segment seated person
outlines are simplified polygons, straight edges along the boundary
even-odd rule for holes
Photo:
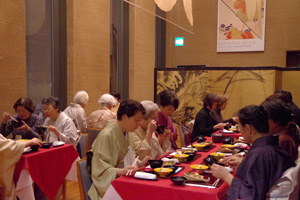
[[[43,136],[44,136],[44,140],[47,142],[62,141],[66,143],[67,144],[72,144],[76,147],[79,138],[76,127],[73,122],[64,112],[60,112],[60,100],[56,97],[47,97],[42,100],[44,111],[44,113],[47,117],[43,125],[48,127]]]
[[[104,94],[99,98],[98,103],[100,104],[100,108],[89,115],[87,119],[87,125],[90,129],[91,128],[101,129],[105,127],[107,121],[116,119],[116,113],[112,112],[111,110],[117,103],[116,99],[111,95],[109,94]]]
[[[268,113],[269,123],[269,133],[272,134],[278,134],[279,136],[279,143],[282,148],[295,160],[298,159],[298,148],[300,144],[300,140],[298,131],[296,126],[298,126],[293,122],[291,122],[292,118],[292,112],[290,107],[289,107],[287,103],[286,103],[280,99],[273,98],[268,98],[268,100],[266,100],[261,104],[267,112]]]
[[[142,105],[136,101],[128,99],[121,102],[117,114],[117,121],[115,122],[111,121],[107,122],[105,128],[99,133],[92,146],[93,151],[92,166],[92,179],[93,183],[88,192],[88,196],[93,200],[97,199],[101,199],[108,188],[111,182],[119,176],[126,175],[129,170],[133,170],[132,176],[137,169],[136,166],[131,166],[134,160],[133,151],[129,147],[127,139],[127,133],[135,131],[141,122],[145,111]],[[142,166],[148,162],[149,157],[146,157],[141,161],[136,162],[138,167]]]
[[[146,114],[144,115],[142,120],[138,128],[133,132],[129,133],[129,142],[130,146],[134,149],[137,156],[141,159],[145,158],[146,156],[150,156],[150,158],[155,159],[159,158],[165,154],[165,149],[166,149],[164,141],[165,139],[169,139],[163,134],[158,134],[158,138],[154,133],[156,129],[157,128],[156,123],[158,108],[157,104],[156,104],[151,101],[142,101],[141,103],[145,109]]]
[[[299,127],[300,125],[300,110],[298,106],[293,102],[292,94],[288,91],[282,90],[276,90],[274,94],[283,94],[286,98],[287,102],[291,108],[292,114],[293,112],[293,122],[295,122]]]
[[[224,123],[229,123],[231,124],[237,120],[237,118],[235,117],[229,118],[231,119],[224,120],[221,112],[223,110],[225,110],[227,104],[228,98],[227,96],[223,95],[218,95],[218,99],[219,99],[217,106],[214,110],[210,111],[210,115],[213,121],[214,126],[215,125],[221,122]]]
[[[0,156],[1,160],[0,169],[0,187],[4,187],[5,193],[5,199],[16,199],[15,188],[14,184],[13,177],[14,172],[16,163],[19,161],[23,153],[25,147],[27,147],[31,145],[37,145],[41,146],[41,142],[38,138],[34,138],[30,140],[24,141],[16,141],[8,139],[7,139],[0,134]]]
[[[203,108],[197,113],[194,124],[192,135],[192,142],[196,141],[197,139],[200,135],[207,136],[211,136],[212,133],[218,129],[222,129],[227,125],[224,123],[219,123],[215,125],[214,126],[213,121],[210,115],[210,111],[215,110],[217,106],[219,100],[217,95],[212,93],[208,93],[205,97],[203,101]]]
[[[12,133],[13,139],[16,139],[16,135],[20,135],[22,137],[18,139],[31,139],[35,137],[38,138],[40,137],[38,133],[37,132],[36,127],[43,124],[43,122],[41,118],[34,114],[33,115],[34,110],[34,106],[32,100],[27,97],[23,97],[18,99],[15,103],[13,107],[15,109],[16,115],[12,116],[12,117],[18,121],[19,122],[17,122],[12,119],[10,114],[6,112],[4,112],[3,116],[3,120],[1,124],[0,131],[1,134],[6,137],[7,136],[11,133]]]
[[[158,94],[157,100],[159,107],[157,122],[157,126],[161,126],[164,125],[165,127],[164,133],[169,139],[167,146],[168,146],[166,150],[167,152],[172,151],[177,149],[176,141],[178,136],[176,128],[173,124],[172,121],[171,117],[178,107],[179,106],[179,102],[178,98],[175,94],[168,90],[165,90]]]
[[[217,178],[222,179],[230,185],[229,195],[229,199],[260,200],[266,199],[266,194],[272,186],[282,175],[284,171],[295,165],[293,160],[279,145],[278,136],[268,134],[269,129],[267,112],[263,108],[262,106],[256,106],[252,105],[241,109],[238,113],[239,124],[241,133],[247,143],[253,144],[246,156],[239,165],[236,172],[236,178],[223,167],[217,164],[213,164],[211,167],[212,174]]]
[[[86,114],[84,109],[87,104],[89,100],[89,98],[88,94],[84,91],[78,91],[75,95],[73,99],[73,101],[64,111],[64,113],[72,119],[76,127],[80,132],[85,133],[86,131],[87,126],[86,119]]]
[[[113,96],[114,96],[117,101],[117,104],[112,108],[112,112],[117,113],[120,103],[121,97],[120,93],[116,92],[110,94]]]

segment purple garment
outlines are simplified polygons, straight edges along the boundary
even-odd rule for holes
[[[172,122],[171,118],[169,115],[167,118],[159,111],[158,110],[157,126],[165,125],[167,129],[168,128],[172,131],[173,135],[173,141],[171,140],[172,147],[175,151],[177,148],[176,141],[178,136],[177,131],[175,127]]]
[[[28,131],[20,130],[18,130],[14,129],[14,122],[11,118],[7,123],[8,124],[1,124],[0,131],[1,134],[5,137],[11,133],[12,131],[13,138],[14,140],[16,135],[22,135],[22,139],[31,139],[35,137],[37,137],[38,133],[37,132],[36,127],[43,124],[43,123],[42,119],[38,116],[34,114],[31,114],[29,118],[23,121],[32,129]],[[14,118],[22,125],[21,123],[22,119],[17,115],[14,115],[13,118]]]
[[[232,200],[240,199],[247,200],[262,200],[266,199],[266,195],[269,190],[272,186],[282,175],[284,171],[295,165],[293,160],[286,152],[282,150],[279,146],[278,136],[264,136],[255,140],[244,160],[241,163],[238,168],[236,173],[237,177],[232,180],[231,186],[229,192],[229,199]]]

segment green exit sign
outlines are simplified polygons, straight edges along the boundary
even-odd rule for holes
[[[184,38],[182,37],[176,37],[175,40],[175,46],[184,46]]]

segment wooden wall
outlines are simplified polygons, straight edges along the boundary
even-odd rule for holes
[[[15,112],[12,107],[17,99],[21,97],[26,95],[26,58],[25,35],[25,5],[24,1],[12,1],[0,0],[0,68],[0,97],[1,101],[0,112],[0,119],[2,122],[2,113],[6,111],[14,114]]]
[[[109,93],[110,67],[110,1],[97,1],[89,0],[85,1],[77,0],[67,0],[67,51],[68,57],[67,61],[68,79],[68,104],[72,101],[75,93],[80,90],[84,90],[89,94],[90,100],[86,108],[87,115],[99,107],[97,101],[103,93]]]
[[[139,101],[146,100],[153,100],[154,90],[154,78],[155,56],[155,17],[141,9],[130,5],[130,12],[129,43],[129,98],[135,99]],[[131,1],[138,5],[154,13],[155,13],[155,5],[154,1],[135,0]]]

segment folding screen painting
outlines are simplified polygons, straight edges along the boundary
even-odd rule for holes
[[[257,51],[264,51],[265,31],[266,4],[266,0],[218,0],[218,17],[217,40],[217,52],[234,52]]]

